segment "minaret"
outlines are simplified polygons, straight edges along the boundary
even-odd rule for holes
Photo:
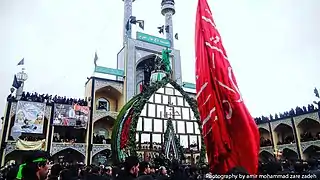
[[[21,83],[20,87],[16,90],[16,99],[19,100],[20,100],[23,92],[24,86],[25,81],[28,79],[28,75],[26,74],[24,70],[26,69],[22,68],[22,71],[16,74],[17,81]]]
[[[124,46],[127,42],[127,38],[131,38],[132,36],[132,24],[127,22],[129,21],[129,20],[132,15],[132,3],[136,0],[123,0],[124,2],[124,18],[123,35],[123,44]],[[128,24],[128,28],[127,30],[127,26]]]
[[[175,4],[174,0],[162,0],[161,6],[161,12],[164,17],[165,15],[165,25],[166,39],[170,40],[171,44],[171,48],[175,47],[174,46],[173,37],[173,24],[172,17],[175,13]],[[168,31],[169,29],[169,32],[166,31],[166,27]]]

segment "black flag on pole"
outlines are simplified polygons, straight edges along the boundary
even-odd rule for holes
[[[95,52],[94,63],[95,66],[97,66],[97,61],[98,59],[97,52]]]
[[[24,57],[17,65],[17,66],[22,65],[24,65]]]
[[[22,82],[18,81],[17,77],[16,76],[15,74],[12,86],[17,89],[20,87],[21,87]]]
[[[316,89],[315,87],[314,92],[315,96],[319,98],[320,97],[319,94],[317,87]]]

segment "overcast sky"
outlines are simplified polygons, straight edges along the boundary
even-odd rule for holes
[[[119,0],[32,0],[25,1],[17,0],[0,0],[0,75],[1,79],[0,98],[0,113],[4,113],[5,102],[11,86],[14,74],[18,72],[17,64],[24,56],[26,69],[29,76],[25,86],[26,91],[63,95],[71,97],[83,97],[86,77],[93,75],[93,63],[94,51],[98,52],[99,60],[97,64],[116,68],[116,55],[122,47],[123,9],[123,2]],[[208,0],[221,36],[243,96],[247,105],[253,116],[267,115],[271,113],[282,112],[298,105],[305,105],[315,100],[312,89],[316,86],[320,87],[320,32],[320,14],[316,11],[320,9],[320,0]],[[179,33],[179,40],[175,42],[175,47],[181,50],[183,81],[194,82],[194,46],[195,15],[197,0],[176,0],[176,13],[174,17],[174,31]],[[136,0],[133,7],[133,14],[139,19],[145,20],[145,33],[158,36],[157,27],[164,24],[164,18],[161,14],[161,0]]]

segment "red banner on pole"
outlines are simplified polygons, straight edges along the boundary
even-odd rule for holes
[[[258,129],[252,117],[246,107],[244,103],[241,95],[234,75],[225,50],[222,44],[221,37],[213,20],[211,11],[206,0],[199,0],[198,5],[196,19],[196,37],[195,41],[196,57],[196,86],[198,107],[202,123],[203,134],[207,148],[207,152],[210,169],[217,173],[225,173],[235,167],[243,167],[251,174],[257,173],[258,165],[258,157],[260,141]]]

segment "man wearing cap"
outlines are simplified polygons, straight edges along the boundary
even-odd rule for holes
[[[49,155],[46,152],[42,151],[29,151],[24,163],[19,166],[19,170],[16,178],[19,180],[45,180],[47,177],[49,171],[48,162]]]
[[[139,159],[135,156],[131,156],[127,157],[123,165],[124,165],[124,169],[119,173],[119,176],[115,179],[118,180],[133,180],[138,176],[139,168]]]

